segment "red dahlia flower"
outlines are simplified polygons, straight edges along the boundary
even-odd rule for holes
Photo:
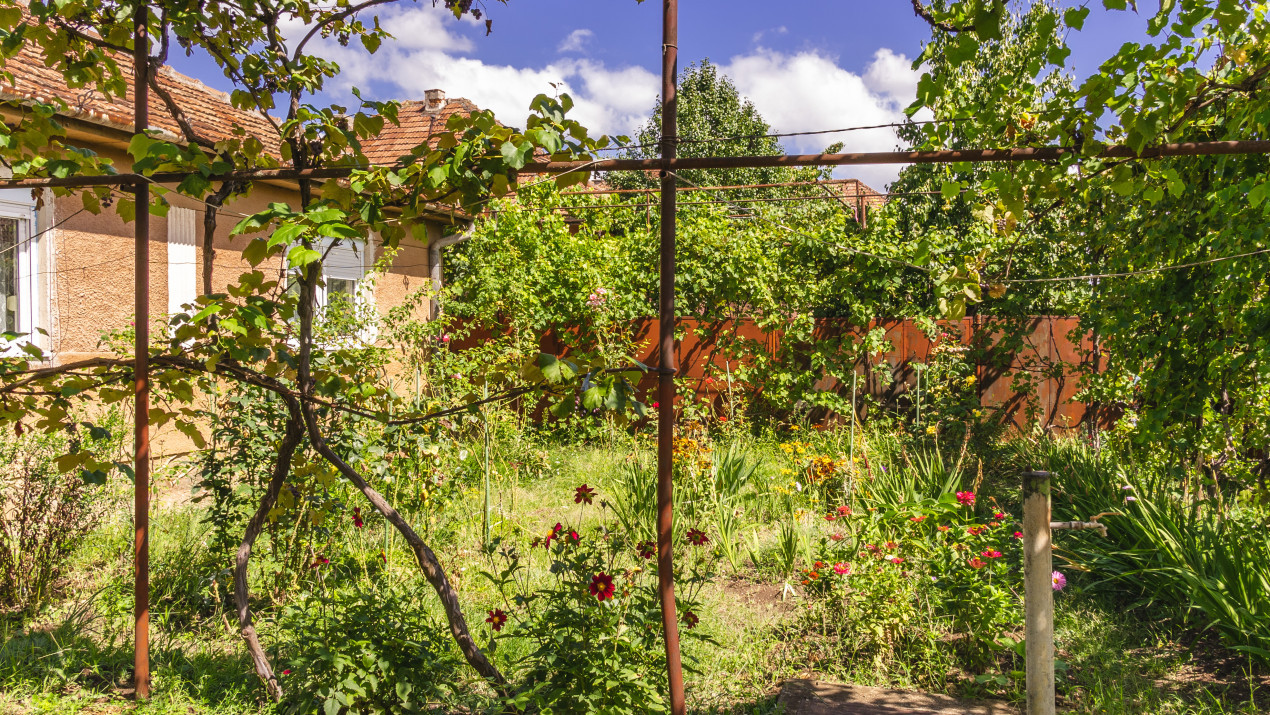
[[[362,518],[360,514],[360,507],[355,507],[353,511],[353,520],[355,527],[360,529],[364,527],[364,523]]]
[[[494,609],[489,611],[488,612],[487,623],[491,624],[491,628],[495,631],[500,631],[507,621],[509,619],[503,610],[499,609]]]
[[[693,629],[699,622],[699,618],[693,611],[685,611],[683,617],[684,624],[687,629]]]
[[[595,491],[586,484],[583,484],[575,489],[575,503],[584,503],[589,505],[593,503]]]
[[[644,559],[651,559],[656,553],[656,542],[649,540],[651,541],[643,541],[636,545],[637,551],[639,556]]]
[[[589,585],[589,592],[601,602],[613,598],[615,594],[615,588],[612,576],[602,572],[593,576]]]
[[[700,546],[710,543],[706,533],[698,529],[693,528],[688,531],[686,535],[687,540],[691,545]]]

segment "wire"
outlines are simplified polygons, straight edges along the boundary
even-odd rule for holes
[[[1182,264],[1132,271],[1114,273],[1048,278],[1019,279],[999,281],[1003,284],[1053,282],[1058,282],[1134,276],[1188,268],[1263,254],[1270,253],[1270,248],[1240,254],[1209,259]]]
[[[947,123],[970,121],[973,118],[952,118],[954,119],[910,121],[848,127],[835,129],[775,133],[752,135],[719,136],[697,139],[677,138],[673,141],[677,144],[698,143],[801,136],[820,135],[856,131]],[[654,143],[638,144],[604,148],[598,151],[616,151],[643,148],[659,147],[661,142]]]

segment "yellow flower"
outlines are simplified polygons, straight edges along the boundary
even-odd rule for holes
[[[930,426],[926,429],[926,433],[929,435],[935,435],[937,432],[937,427],[935,426]]]
[[[969,386],[969,385],[973,385],[976,381],[975,375],[968,375],[965,379],[965,384]]]
[[[801,428],[797,425],[792,425],[789,427],[790,431],[797,431]]]
[[[972,413],[973,417],[978,418],[982,415],[982,414],[981,410],[974,410]]]

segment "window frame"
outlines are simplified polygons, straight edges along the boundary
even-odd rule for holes
[[[36,299],[38,294],[36,257],[43,238],[38,225],[38,208],[33,200],[13,200],[0,193],[0,218],[17,220],[18,224],[18,234],[15,245],[15,280],[17,303],[15,314],[17,325],[13,332],[25,334],[25,338],[9,341],[0,336],[0,357],[12,357],[21,353],[21,344],[28,342],[35,343],[35,324],[37,312]]]

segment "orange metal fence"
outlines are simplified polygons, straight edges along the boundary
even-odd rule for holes
[[[1022,321],[1005,322],[985,317],[970,317],[954,323],[939,323],[940,329],[959,337],[974,365],[980,403],[999,419],[1027,429],[1039,423],[1044,429],[1071,430],[1083,422],[1087,406],[1076,400],[1081,367],[1087,364],[1093,345],[1090,335],[1079,333],[1079,318],[1061,316],[1035,316]],[[676,342],[679,374],[699,399],[722,400],[728,388],[720,376],[752,358],[756,349],[775,357],[786,339],[785,330],[760,328],[752,320],[708,322],[682,317],[677,324],[683,336]],[[859,395],[871,395],[882,409],[912,404],[917,378],[914,364],[929,364],[935,344],[914,322],[905,320],[876,321],[863,328],[843,319],[817,319],[813,335],[815,341],[843,338],[860,338],[871,329],[882,328],[890,348],[861,358],[856,365]],[[634,357],[646,365],[656,365],[659,358],[656,342],[660,321],[642,318],[632,325],[637,346]],[[540,336],[541,351],[564,356],[570,352],[568,343],[554,330]],[[849,395],[850,381],[821,376],[814,387]],[[491,333],[479,329],[453,347],[460,349],[484,340]],[[651,372],[640,381],[640,391],[651,399],[657,376]],[[893,379],[879,379],[874,371],[883,363]],[[752,390],[762,390],[763,384],[746,386]]]

